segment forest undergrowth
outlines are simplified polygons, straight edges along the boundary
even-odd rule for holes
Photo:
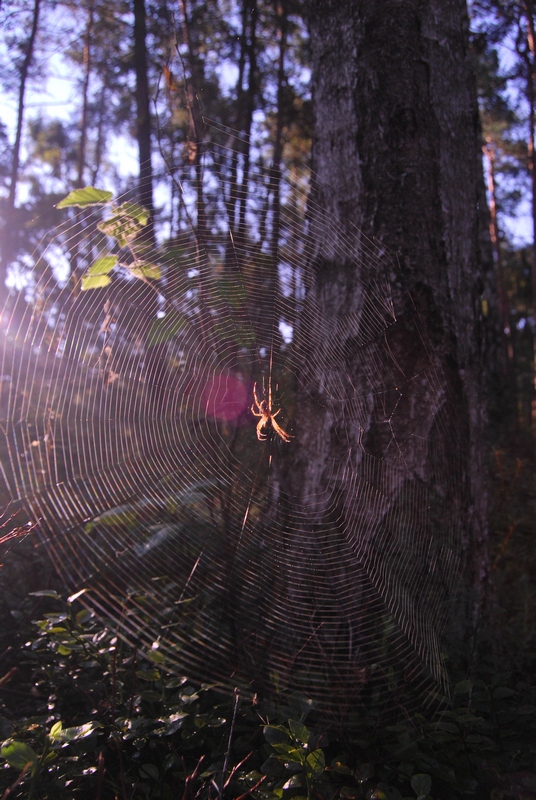
[[[170,799],[175,798],[330,798],[394,800],[398,798],[491,798],[495,800],[530,800],[536,796],[536,686],[534,681],[536,576],[534,454],[529,438],[521,435],[493,453],[491,475],[494,503],[491,509],[493,575],[497,592],[496,625],[479,633],[477,665],[469,676],[451,662],[451,702],[436,716],[387,714],[380,708],[366,710],[352,727],[320,713],[304,695],[260,697],[242,688],[198,685],[168,669],[159,651],[137,652],[124,643],[109,625],[84,606],[84,594],[66,597],[34,531],[9,545],[0,575],[2,597],[0,655],[1,798],[13,798]]]

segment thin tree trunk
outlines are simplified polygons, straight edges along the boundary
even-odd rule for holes
[[[84,175],[87,158],[87,134],[89,122],[89,88],[92,65],[91,48],[94,23],[94,6],[92,1],[89,10],[83,52],[83,64],[84,70],[82,84],[82,107],[79,127],[80,131],[77,159],[77,173],[74,186],[81,189],[84,185]],[[80,245],[86,235],[85,224],[86,213],[82,213],[77,219],[73,235],[69,238],[70,250],[71,273],[76,281],[79,264]]]
[[[105,79],[100,91],[98,110],[97,137],[94,162],[92,170],[91,181],[93,186],[96,184],[102,160],[104,140],[104,122],[106,101],[108,90],[108,86]]]
[[[489,199],[490,221],[490,235],[497,271],[497,291],[499,303],[499,315],[501,330],[501,337],[504,344],[505,356],[505,367],[507,371],[513,360],[510,321],[510,311],[504,276],[504,270],[500,245],[496,196],[495,167],[496,156],[495,147],[489,139],[483,149],[487,164],[487,184]]]
[[[87,132],[89,121],[89,86],[92,66],[91,49],[94,21],[94,6],[92,1],[90,6],[83,52],[84,76],[82,86],[82,111],[80,123],[80,139],[78,151],[76,188],[80,188],[84,186],[84,173],[86,165],[87,136]]]
[[[280,226],[281,212],[281,166],[283,150],[284,104],[285,61],[287,30],[287,11],[285,2],[276,0],[276,11],[278,22],[280,44],[279,49],[277,84],[277,96],[276,127],[274,139],[274,149],[271,179],[271,188],[273,217],[272,238],[270,250],[273,270],[277,270],[277,266]],[[277,272],[275,278],[277,281]]]
[[[236,97],[235,130],[241,133],[244,114],[244,80],[246,61],[246,54],[248,46],[248,10],[249,0],[243,0],[242,6],[241,21],[240,52],[238,62],[238,74],[236,86]],[[229,227],[236,236],[238,231],[238,185],[237,181],[238,173],[238,160],[242,142],[241,138],[236,139],[231,137],[231,158],[229,178],[228,207]]]
[[[24,58],[22,63],[20,75],[15,143],[13,149],[9,191],[6,206],[4,236],[4,244],[2,252],[1,282],[5,282],[7,269],[12,258],[13,244],[13,232],[15,206],[20,164],[20,155],[24,115],[24,107],[27,81],[29,71],[33,57],[38,26],[41,0],[34,0],[31,31],[26,45]]]
[[[202,80],[203,75],[198,75],[197,61],[191,34],[186,0],[180,0],[183,23],[183,40],[187,47],[188,53],[190,76],[186,88],[188,109],[190,116],[190,132],[188,144],[188,156],[190,165],[193,166],[195,172],[197,235],[199,243],[204,242],[206,237],[205,225],[206,226],[203,190],[202,156],[203,152],[203,121],[199,99],[199,84]]]
[[[248,88],[245,96],[244,127],[244,138],[242,148],[243,155],[242,174],[242,180],[238,191],[239,199],[239,217],[237,237],[239,241],[247,240],[246,215],[249,184],[252,121],[255,108],[255,100],[257,92],[257,38],[256,29],[258,17],[257,0],[250,0],[250,31],[248,51]]]
[[[536,160],[535,137],[536,109],[536,37],[534,21],[534,10],[532,0],[527,0],[525,7],[528,51],[525,56],[527,72],[527,97],[529,110],[528,162],[532,193],[532,209],[533,239],[531,255],[531,279],[533,316],[536,309]],[[531,403],[531,423],[536,425],[536,329],[533,333],[533,393]]]
[[[153,218],[154,210],[151,136],[152,132],[148,75],[148,66],[146,42],[146,15],[145,0],[133,0],[134,18],[134,59],[136,79],[137,133],[140,169],[139,174],[139,202],[150,211],[151,219],[145,230],[145,236],[150,240],[154,240],[154,223]]]

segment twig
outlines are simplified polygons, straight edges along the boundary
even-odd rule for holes
[[[0,686],[3,686],[18,672],[18,668],[17,667],[13,667],[1,678],[0,679]]]
[[[501,548],[494,561],[492,568],[495,571],[502,557],[513,534],[517,526],[517,523],[511,523],[508,531],[503,541]]]
[[[104,777],[106,771],[103,751],[101,750],[98,757],[97,774],[97,794],[95,800],[101,800],[101,794]]]
[[[265,774],[256,784],[244,793],[235,799],[238,800],[243,800],[250,794],[254,791],[266,780],[267,776]]]
[[[238,770],[252,755],[254,751],[251,751],[248,755],[243,758],[240,762],[233,767],[230,773],[228,778],[225,783],[223,788],[227,788],[227,787],[235,774]]]
[[[24,778],[26,773],[31,765],[32,762],[28,762],[25,766],[22,771],[18,777],[12,785],[6,789],[2,796],[1,800],[6,800],[9,796],[17,787],[21,783]]]
[[[137,655],[137,651],[135,648],[134,652],[132,664],[132,683],[130,699],[129,706],[129,715],[130,719],[133,715],[134,709],[134,695],[136,684],[136,677]]]
[[[205,756],[203,754],[199,759],[197,764],[192,774],[186,777],[185,782],[184,791],[182,796],[182,800],[187,800],[188,796],[188,788],[190,781],[195,780],[196,777]]]
[[[235,699],[234,703],[233,714],[229,733],[227,749],[224,760],[218,794],[219,800],[222,800],[225,776],[228,766],[233,735],[237,712],[237,710],[240,694],[239,688],[235,687],[234,692]]]

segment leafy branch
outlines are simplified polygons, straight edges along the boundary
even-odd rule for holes
[[[140,204],[128,202],[115,205],[111,192],[93,187],[86,187],[73,191],[56,205],[58,209],[74,207],[85,208],[92,206],[101,206],[109,209],[110,215],[97,226],[102,233],[115,240],[118,249],[128,248],[133,260],[119,261],[119,256],[115,254],[105,254],[94,261],[82,277],[81,286],[82,290],[102,288],[110,284],[111,280],[110,273],[118,265],[125,269],[134,277],[147,283],[161,278],[160,266],[140,258],[132,244],[149,221],[150,215],[148,210]]]

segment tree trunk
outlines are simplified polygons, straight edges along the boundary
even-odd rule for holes
[[[495,176],[496,148],[489,138],[483,148],[487,166],[487,185],[489,201],[490,221],[489,231],[494,256],[497,278],[498,311],[500,326],[501,339],[503,346],[503,353],[504,373],[508,375],[508,383],[511,392],[515,394],[515,387],[514,358],[509,302],[505,279],[499,232]]]
[[[154,210],[153,193],[153,178],[151,152],[151,123],[146,40],[146,15],[145,0],[134,0],[133,4],[134,14],[134,59],[136,79],[137,126],[136,133],[138,142],[140,167],[139,180],[139,202],[151,212],[151,219],[145,229],[144,236],[150,239],[154,239],[153,217]]]
[[[317,560],[332,599],[314,598],[320,650],[347,645],[348,680],[366,683],[374,665],[396,671],[407,687],[416,679],[419,661],[441,682],[438,634],[452,599],[459,560],[465,564],[466,602],[471,604],[471,621],[475,627],[489,578],[485,446],[485,344],[496,336],[483,294],[494,265],[479,206],[484,196],[478,112],[468,49],[468,19],[464,0],[313,0],[310,15],[315,126],[313,165],[317,173],[310,222],[314,247],[304,309],[295,336],[299,368],[296,438],[283,469],[287,506],[301,518],[294,541],[296,565],[302,550]],[[339,555],[328,558],[323,547]],[[392,664],[384,652],[396,653]]]
[[[287,42],[287,14],[286,3],[276,0],[276,15],[278,23],[279,45],[279,52],[277,78],[277,96],[276,123],[272,171],[271,172],[270,189],[272,198],[273,214],[272,232],[270,248],[274,272],[278,271],[277,267],[281,214],[281,164],[283,152],[284,104],[285,74],[285,58]]]
[[[200,103],[200,87],[203,83],[202,67],[197,56],[192,39],[188,11],[185,0],[180,0],[182,14],[183,40],[187,47],[188,53],[188,65],[190,73],[189,80],[185,80],[186,86],[186,98],[190,119],[190,128],[187,149],[188,161],[195,171],[196,209],[196,233],[198,242],[203,243],[206,239],[206,226],[203,185],[203,168],[202,164],[203,148],[203,120]]]
[[[84,75],[82,85],[82,110],[80,124],[80,138],[78,150],[76,188],[82,188],[84,185],[84,173],[86,165],[87,155],[87,137],[89,121],[89,84],[91,75],[92,63],[92,55],[91,48],[94,24],[94,7],[92,2],[89,8],[85,39],[83,51],[83,59]]]
[[[258,11],[257,0],[248,0],[248,11],[250,18],[250,29],[249,42],[247,47],[248,63],[248,84],[243,100],[244,115],[242,129],[244,133],[241,146],[243,156],[242,171],[242,179],[238,190],[239,204],[239,217],[237,234],[238,242],[247,241],[246,215],[249,186],[249,177],[251,157],[251,132],[258,84],[257,65],[257,31]]]
[[[5,216],[4,241],[2,251],[1,284],[5,282],[7,270],[13,254],[13,244],[14,214],[19,173],[25,98],[28,75],[33,57],[36,37],[39,23],[40,4],[41,0],[34,0],[31,31],[26,45],[24,57],[21,68],[19,88],[16,133],[13,150],[9,192],[7,200]]]
[[[527,0],[524,5],[527,31],[526,30],[527,48],[522,54],[524,58],[527,72],[527,100],[529,108],[528,164],[531,183],[532,215],[533,239],[531,257],[531,279],[533,316],[536,309],[536,157],[535,136],[536,114],[536,36],[534,20],[534,10],[532,0]],[[531,405],[531,412],[529,424],[536,424],[536,330],[533,334],[533,391]]]

